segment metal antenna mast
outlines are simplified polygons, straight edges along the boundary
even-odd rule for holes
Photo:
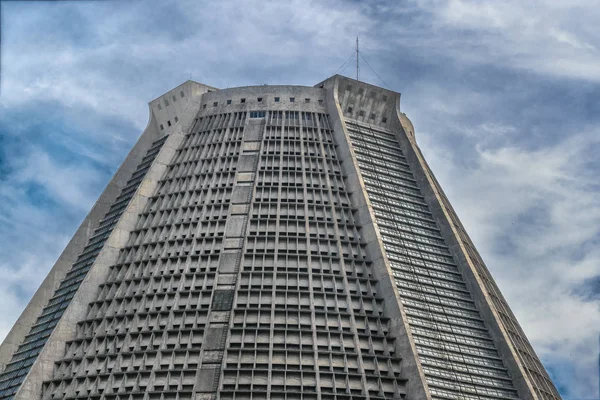
[[[358,82],[359,78],[359,40],[357,36],[356,41],[356,79]]]

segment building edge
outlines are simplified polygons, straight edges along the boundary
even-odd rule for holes
[[[411,332],[407,323],[407,319],[393,275],[389,261],[383,251],[383,244],[376,220],[357,161],[344,117],[343,105],[338,96],[339,86],[342,80],[349,80],[354,84],[371,85],[338,75],[319,84],[327,88],[327,102],[339,157],[342,161],[342,167],[347,175],[346,179],[356,217],[362,228],[362,234],[367,244],[367,253],[373,262],[373,271],[378,282],[378,290],[385,299],[384,303],[385,315],[391,319],[391,327],[395,329],[396,348],[402,359],[403,378],[407,378],[407,399],[431,400],[431,395],[427,386],[423,369],[417,355],[415,344]],[[400,93],[392,92],[395,96],[395,105],[399,110]],[[335,137],[342,134],[345,137]]]
[[[0,367],[2,371],[19,346],[87,243],[102,218],[114,202],[154,141],[166,135],[169,136],[156,157],[99,254],[24,379],[15,396],[15,400],[29,400],[42,397],[42,382],[53,379],[54,363],[64,355],[66,342],[74,339],[78,322],[86,317],[88,305],[95,297],[100,286],[105,280],[111,266],[117,261],[119,251],[125,244],[149,198],[157,188],[158,183],[187,131],[193,123],[196,111],[190,113],[190,109],[197,109],[203,94],[217,89],[192,81],[187,81],[149,103],[149,118],[146,127],[70,241],[0,346]],[[177,95],[181,96],[178,104],[169,102]],[[181,115],[181,121],[177,115]],[[185,101],[180,100],[187,97]]]
[[[440,228],[442,235],[455,259],[475,302],[491,334],[493,340],[513,381],[519,395],[523,400],[537,400],[541,398],[537,393],[533,384],[526,373],[525,368],[518,355],[518,350],[513,343],[509,334],[499,315],[499,311],[493,300],[475,263],[465,246],[469,245],[474,248],[461,225],[455,212],[450,205],[444,193],[424,158],[416,142],[414,126],[408,117],[397,108],[397,117],[401,127],[396,134],[406,158],[415,166],[413,170],[414,176],[434,217]],[[500,293],[489,272],[485,278]],[[528,352],[531,357],[537,359],[532,347]],[[511,315],[514,324],[518,325],[515,316]],[[543,374],[546,373],[542,366]],[[552,397],[558,399],[561,397]]]

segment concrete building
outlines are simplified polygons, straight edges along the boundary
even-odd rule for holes
[[[190,80],[151,102],[149,124],[0,347],[0,399],[194,400],[225,399],[339,399],[561,399],[559,395],[420,152],[411,122],[400,110],[400,94],[337,75],[314,86],[256,86],[219,90]]]

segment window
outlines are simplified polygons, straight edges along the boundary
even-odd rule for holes
[[[358,91],[358,94],[361,95],[364,93],[364,89],[362,88],[361,87]]]
[[[385,123],[387,122],[387,118],[385,117],[382,118],[382,123],[386,124]]]
[[[295,102],[295,98],[294,97],[290,97],[290,102]]]
[[[160,103],[159,102],[157,106],[158,110],[162,110],[162,107]]]
[[[169,119],[167,122],[168,126],[171,126],[171,123]]]
[[[230,105],[232,102],[232,100],[230,99],[227,100],[227,105]]]
[[[160,129],[163,130],[164,130],[164,128],[163,124],[160,124]]]
[[[368,118],[372,119],[375,119],[375,113],[370,113],[370,117]]]
[[[351,85],[347,85],[346,88],[347,91],[351,91],[352,90],[352,86]]]
[[[181,98],[185,97],[185,95],[183,91],[180,91],[180,96]]]
[[[324,101],[323,99],[319,99],[318,102],[321,106],[322,105]]]
[[[213,102],[213,107],[217,107],[218,106],[218,102]]]
[[[175,115],[174,119],[177,124],[178,121],[178,117],[176,116]]]
[[[168,106],[169,106],[170,103],[169,103],[168,99],[164,99],[165,105]]]
[[[172,95],[172,98],[173,102],[176,102],[176,96],[174,95]]]
[[[246,101],[245,97],[244,99],[243,97],[241,100],[241,103],[245,103]]]
[[[203,109],[205,109],[207,105],[205,104],[203,104]]]
[[[359,110],[359,115],[360,117],[364,117],[365,116],[365,112],[361,110],[360,112]]]
[[[251,111],[250,114],[250,118],[264,118],[265,116],[265,111]]]
[[[387,97],[388,96],[384,95],[383,94],[382,99],[384,102],[387,101]]]
[[[280,98],[278,97],[274,97],[274,101],[277,102],[281,101],[280,100]]]
[[[310,103],[310,98],[305,98],[305,103]]]
[[[352,113],[353,112],[353,108],[352,107],[348,107],[347,110],[348,113]]]
[[[257,100],[258,102],[262,102],[263,98],[262,100],[262,97],[258,97]]]

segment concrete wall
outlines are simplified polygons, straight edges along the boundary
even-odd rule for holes
[[[366,109],[364,121],[373,110],[377,110],[379,118],[371,122],[381,125],[382,121],[381,115],[390,116],[390,122],[395,105],[399,103],[400,94],[382,89],[344,77],[337,75],[320,84],[327,88],[327,103],[330,113],[330,121],[334,129],[334,136],[338,145],[337,152],[342,161],[348,189],[351,194],[352,204],[358,224],[362,226],[361,234],[366,242],[366,251],[373,264],[374,277],[379,281],[377,291],[384,299],[385,316],[391,319],[394,332],[396,349],[402,358],[403,377],[408,379],[407,386],[407,399],[431,399],[422,368],[417,356],[417,352],[388,260],[384,253],[382,240],[358,165],[343,116],[358,116],[361,109]],[[345,88],[349,85],[354,87],[354,95],[348,94]],[[374,100],[370,93],[378,94],[380,101]],[[364,89],[360,95],[357,88]],[[352,111],[348,111],[348,107],[353,107]]]
[[[444,206],[443,195],[435,183],[434,178],[419,150],[414,135],[414,127],[408,118],[398,109],[397,123],[402,126],[397,132],[397,137],[403,152],[410,164],[418,185],[437,223],[454,259],[457,264],[467,286],[500,354],[506,367],[521,398],[529,400],[538,398],[526,376],[515,350],[511,345],[506,331],[500,322],[498,314],[480,276],[468,255],[456,227],[454,226],[450,215],[453,211]]]
[[[208,87],[189,81],[150,103],[150,118],[147,127],[69,244],[7,337],[0,349],[1,363],[5,365],[24,337],[87,242],[91,234],[127,181],[153,142],[168,132],[169,136],[138,188],[136,192],[91,268],[29,372],[16,395],[16,399],[29,400],[41,397],[42,382],[51,379],[55,361],[64,355],[65,343],[74,337],[77,323],[85,317],[89,302],[95,298],[99,285],[105,281],[110,266],[116,262],[120,249],[126,244],[130,232],[134,229],[139,215],[154,192],[160,179],[193,120],[203,91],[209,91]],[[158,110],[158,103],[175,94],[182,91],[184,95],[175,107]],[[177,124],[172,122],[169,130],[160,129],[160,123],[178,114],[183,115]]]

